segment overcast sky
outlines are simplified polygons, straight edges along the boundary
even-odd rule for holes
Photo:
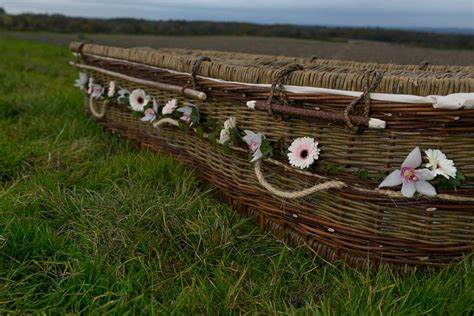
[[[230,21],[239,21],[263,23],[283,23],[319,25],[366,26],[399,27],[441,27],[474,28],[474,0],[220,0],[137,0],[133,1],[121,0],[0,0],[0,7],[4,7],[9,13],[33,12],[38,13],[59,13],[75,16],[100,17],[130,17],[156,20],[169,19]]]

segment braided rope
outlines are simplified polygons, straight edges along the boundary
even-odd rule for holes
[[[362,127],[354,125],[351,121],[350,116],[354,111],[356,106],[361,100],[365,99],[365,104],[363,110],[363,116],[369,117],[371,108],[371,104],[370,93],[378,87],[381,82],[383,77],[382,73],[374,72],[374,78],[370,84],[370,73],[372,72],[367,72],[365,77],[366,81],[366,88],[363,93],[349,104],[346,108],[344,112],[344,118],[347,126],[351,131],[355,133],[359,133],[363,131]]]
[[[261,168],[261,159],[255,162],[254,168],[257,179],[261,185],[271,193],[276,196],[283,198],[290,199],[294,199],[303,197],[317,192],[324,191],[331,189],[341,189],[347,186],[344,182],[340,181],[333,180],[322,183],[317,184],[312,187],[299,191],[292,191],[294,192],[284,191],[280,190],[274,187],[269,183],[268,183],[263,175]]]
[[[92,114],[95,118],[100,119],[104,117],[106,113],[106,106],[107,106],[109,102],[108,100],[104,100],[102,103],[102,108],[100,111],[95,108],[94,100],[91,96],[89,99],[89,108]]]

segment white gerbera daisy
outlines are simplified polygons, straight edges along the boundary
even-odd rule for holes
[[[107,92],[108,97],[112,98],[113,97],[114,97],[116,89],[115,81],[111,81],[109,84],[108,93]]]
[[[313,138],[307,137],[302,137],[294,140],[290,146],[288,156],[290,164],[295,167],[302,169],[306,168],[313,164],[319,157],[320,150],[317,148],[318,144]]]
[[[81,72],[80,74],[79,72],[79,77],[80,78],[76,79],[74,86],[80,88],[81,90],[85,90],[85,88],[88,82],[88,77],[86,73]]]
[[[177,106],[177,100],[175,99],[171,99],[173,100],[169,100],[163,108],[162,111],[162,115],[172,114],[176,108]]]
[[[235,117],[231,117],[224,122],[224,127],[220,132],[220,137],[218,141],[218,143],[222,144],[223,145],[230,141],[230,131],[231,129],[236,127],[236,119]]]
[[[457,169],[454,164],[453,160],[449,160],[444,153],[439,150],[427,149],[425,153],[429,162],[426,165],[427,168],[431,169],[436,176],[441,175],[448,179],[451,177],[454,178],[456,177]]]
[[[129,101],[131,108],[135,111],[143,112],[144,108],[148,103],[150,100],[150,98],[143,89],[135,89],[135,90],[134,89],[130,95],[129,100]]]

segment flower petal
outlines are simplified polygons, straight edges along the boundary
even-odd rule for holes
[[[431,180],[435,178],[436,174],[437,173],[430,170],[425,168],[426,169],[419,169],[414,171],[416,176],[421,180]]]
[[[426,181],[422,180],[419,181],[415,183],[416,191],[417,191],[422,194],[428,196],[436,196],[437,193],[435,189],[431,184]]]
[[[403,182],[401,192],[405,197],[409,198],[413,197],[413,196],[416,191],[415,183],[411,182]]]
[[[400,170],[395,170],[390,174],[380,183],[378,187],[380,188],[383,187],[390,187],[397,186],[403,183],[403,182],[402,178],[400,174]]]
[[[247,144],[253,143],[251,142],[254,141],[258,143],[260,141],[261,144],[261,138],[259,141],[258,137],[259,138],[258,134],[255,133],[249,130],[245,130],[243,131],[247,134],[242,138]]]
[[[253,155],[253,160],[252,158],[251,162],[255,162],[256,161],[262,157],[263,157],[263,154],[259,148],[258,151],[257,149]]]
[[[402,164],[402,168],[406,167],[415,168],[421,165],[422,161],[421,154],[419,147],[415,147],[406,158]]]
[[[245,130],[243,131],[247,134],[246,135],[252,136],[251,137],[256,135],[257,134],[250,130]]]

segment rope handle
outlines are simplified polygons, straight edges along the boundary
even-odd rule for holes
[[[95,105],[94,103],[94,99],[91,97],[89,97],[89,103],[88,101],[90,111],[95,118],[100,119],[104,117],[106,113],[106,106],[108,105],[109,101],[110,100],[104,100],[102,103],[102,109],[98,110],[97,110]]]
[[[303,197],[322,191],[326,191],[330,189],[341,189],[347,186],[345,182],[335,180],[331,180],[321,183],[319,183],[309,188],[298,191],[284,191],[274,187],[266,180],[262,172],[262,162],[263,161],[259,160],[255,162],[254,168],[255,174],[261,186],[268,190],[272,194],[279,197],[289,199],[294,199]]]

